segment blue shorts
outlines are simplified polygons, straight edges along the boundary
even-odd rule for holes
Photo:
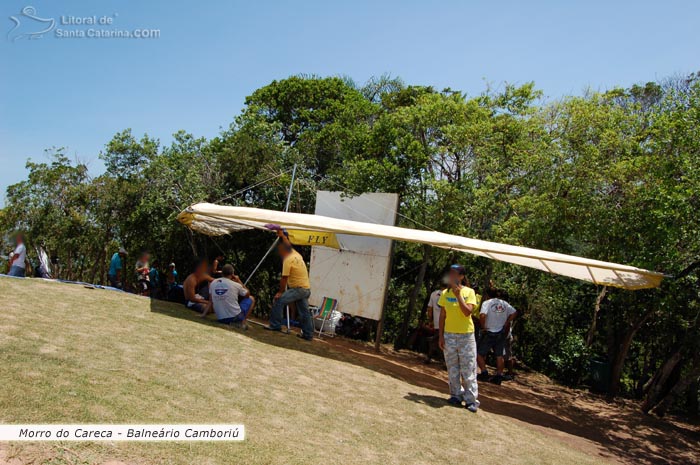
[[[26,276],[26,272],[25,268],[19,266],[13,265],[12,265],[9,271],[8,275],[11,276],[16,277],[20,277],[24,278]]]
[[[218,322],[224,324],[229,324],[242,321],[247,317],[249,311],[252,306],[253,301],[249,296],[239,302],[239,304],[241,311],[237,316],[230,318],[219,319]]]

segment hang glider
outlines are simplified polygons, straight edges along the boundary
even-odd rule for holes
[[[291,213],[256,208],[223,206],[206,203],[200,203],[191,206],[178,215],[178,220],[195,231],[212,236],[219,236],[250,228],[265,229],[265,225],[271,223],[290,229],[366,236],[426,244],[532,268],[597,284],[633,290],[658,287],[663,279],[663,274],[634,267],[535,249],[474,239],[438,232],[367,223],[309,214]]]

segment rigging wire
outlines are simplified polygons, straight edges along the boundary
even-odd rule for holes
[[[247,186],[237,191],[232,194],[222,198],[212,203],[217,204],[226,200],[236,197],[245,192],[266,183],[282,176],[292,171],[292,168],[289,168],[279,173],[272,176],[249,186]]]
[[[403,218],[412,222],[433,232],[437,232],[435,229],[417,220],[415,220],[401,213],[395,209],[389,208],[373,200],[368,196],[366,199],[372,203],[385,209]],[[363,195],[354,191],[345,186],[344,186],[330,178],[327,178],[322,181],[327,181],[339,187],[345,191],[349,192],[355,196]],[[353,210],[351,207],[347,207]]]

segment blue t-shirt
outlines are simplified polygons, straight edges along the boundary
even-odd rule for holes
[[[123,267],[121,258],[118,252],[114,253],[112,257],[110,262],[109,273],[110,276],[116,276],[118,271],[121,271]]]
[[[156,268],[151,268],[149,274],[150,280],[153,286],[159,286],[160,284],[160,274],[158,269]]]

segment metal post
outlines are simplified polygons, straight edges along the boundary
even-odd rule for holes
[[[395,243],[392,239],[390,251],[390,257],[387,269],[387,279],[383,305],[382,308],[380,318],[377,324],[376,335],[374,347],[377,352],[380,352],[381,340],[383,334],[386,315],[386,308],[388,299],[391,280],[390,274],[393,266],[394,252],[394,245]],[[400,201],[397,197],[397,202],[394,211],[394,219],[393,223],[395,226]]]
[[[279,241],[279,238],[276,238],[272,245],[264,255],[260,261],[253,270],[243,284],[246,285],[257,271],[264,261],[272,251],[275,247]],[[297,164],[294,164],[287,198],[285,206],[284,211],[287,212],[289,207],[293,190],[293,186],[295,179]]]
[[[289,207],[292,194],[293,190],[293,186],[294,184],[297,166],[297,164],[294,164],[289,188],[288,195],[284,211],[287,212]]]
[[[389,294],[390,278],[389,276],[387,279],[387,285],[385,290],[384,301],[382,307],[380,318],[377,324],[376,335],[374,347],[377,352],[380,352],[381,340],[383,334],[386,315],[386,308]],[[390,258],[388,268],[389,272],[393,266],[394,244],[392,240],[392,245],[390,249]]]
[[[267,251],[251,273],[245,281],[243,285],[247,285],[248,283],[271,252],[275,248],[279,241],[279,237],[277,237],[271,246]],[[297,168],[297,164],[294,164],[288,192],[288,194],[284,210],[286,212],[288,211],[291,200],[296,173]],[[287,334],[291,333],[290,332],[290,319],[289,306],[286,306],[287,326]]]
[[[297,168],[296,162],[293,167],[292,174],[289,187],[287,200],[286,202],[284,212],[288,212],[289,207],[293,191],[293,187]],[[286,306],[287,326],[287,334],[291,333],[290,332],[290,314],[289,305]],[[278,242],[276,240],[275,244]],[[279,238],[276,239],[279,240]]]

